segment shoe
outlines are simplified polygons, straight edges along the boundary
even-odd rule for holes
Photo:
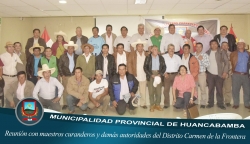
[[[229,107],[232,105],[230,103],[226,103],[226,106]]]
[[[201,105],[200,108],[205,108],[205,105]]]
[[[245,106],[245,108],[250,109],[250,106]]]
[[[74,111],[69,111],[68,114],[74,114],[75,111],[73,110]]]
[[[226,107],[223,105],[217,106],[221,109],[226,110]]]
[[[158,105],[153,108],[159,111],[163,111],[163,109]]]
[[[62,107],[62,111],[63,110],[67,109],[68,106],[67,105],[63,105]]]
[[[207,105],[206,108],[212,108],[214,106],[210,105]]]
[[[150,107],[150,112],[154,112],[155,106],[154,105]]]
[[[164,106],[165,110],[166,109],[170,106]]]
[[[129,112],[132,116],[133,115],[135,114],[135,110],[129,110]]]
[[[235,105],[231,108],[237,109],[240,107]]]
[[[145,105],[140,107],[144,108],[142,109],[147,109],[147,106]]]

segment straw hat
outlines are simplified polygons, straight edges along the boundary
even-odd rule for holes
[[[131,46],[135,48],[136,48],[136,45],[139,44],[143,44],[144,47],[147,43],[146,41],[141,41],[141,39],[136,40],[138,41],[132,43]]]
[[[82,50],[83,50],[85,46],[88,46],[90,48],[90,52],[91,54],[94,50],[94,49],[93,45],[92,45],[88,43],[87,43],[85,44],[84,44],[81,46]]]
[[[69,41],[69,43],[68,44],[64,44],[64,48],[66,49],[70,46],[72,46],[76,49],[75,50],[79,47],[78,46],[76,43],[75,45],[73,41]]]
[[[244,39],[240,38],[238,42],[236,43],[245,43]]]
[[[60,35],[64,37],[67,36],[65,35],[67,34],[62,31],[58,31],[60,32],[55,32],[54,35],[56,36]]]
[[[50,67],[46,64],[43,64],[42,66],[42,70],[38,71],[38,73],[37,73],[39,77],[43,77],[43,72],[46,71],[51,71],[51,75],[52,74],[56,71],[56,68],[48,68]]]
[[[163,28],[162,28],[158,26],[154,28],[153,28],[151,32],[152,35],[154,35],[154,31],[157,29],[158,29],[162,32],[159,34],[163,35],[164,33],[164,32]]]
[[[14,46],[13,45],[13,43],[9,41],[5,43],[7,44],[5,45],[6,47],[10,45]]]
[[[41,49],[40,53],[42,53],[44,51],[44,47],[39,45],[40,44],[36,43],[32,46],[34,47],[29,48],[29,51],[32,55],[33,53],[33,49],[36,48],[40,48]]]

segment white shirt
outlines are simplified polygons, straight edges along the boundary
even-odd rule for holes
[[[1,53],[0,57],[4,65],[3,68],[3,74],[10,75],[16,75],[17,73],[17,72],[16,68],[17,62],[23,64],[18,55],[14,53],[13,53],[12,57],[10,53],[6,52],[2,54]]]
[[[95,98],[99,95],[103,93],[104,93],[106,87],[107,89],[108,87],[108,81],[106,79],[102,79],[100,83],[98,84],[97,84],[95,79],[94,81],[90,83],[89,88],[89,92],[93,93],[92,94],[92,97]]]
[[[131,43],[130,41],[131,45],[132,43],[138,41],[139,38],[141,41],[147,41],[147,43],[144,47],[144,50],[147,51],[148,51],[148,47],[154,45],[152,43],[149,35],[144,33],[145,34],[141,35],[138,33],[136,34],[134,34],[131,39]],[[136,50],[136,48],[133,49]]]
[[[137,62],[136,67],[137,65],[136,71],[137,69],[137,75],[136,79],[139,81],[146,81],[146,74],[143,67],[144,66],[145,56],[144,51],[141,56],[138,51],[136,52],[137,56]]]
[[[128,52],[131,52],[130,46],[131,36],[128,36],[128,34],[125,38],[121,35],[122,36],[118,36],[115,40],[114,43],[114,47],[116,47],[118,43],[120,43],[124,44],[124,50]]]
[[[36,39],[35,37],[34,40],[33,45],[39,42],[38,41],[39,38]]]
[[[174,34],[166,33],[168,34],[163,35],[161,42],[161,46],[160,47],[161,53],[165,53],[169,44],[173,44],[175,47],[175,52],[176,52],[180,51],[180,47],[181,49],[184,44],[184,41],[181,35],[176,33]]]
[[[189,66],[189,62],[190,54],[189,55],[185,60],[185,57],[183,53],[182,60],[182,65],[185,65],[187,68],[188,72],[186,73],[190,74]]]
[[[126,66],[127,63],[126,54],[123,50],[123,54],[121,56],[118,52],[117,55],[117,73],[118,71],[118,66],[121,64],[125,64]]]
[[[106,76],[108,73],[108,62],[107,55],[105,58],[103,55],[104,60],[103,61],[103,78],[106,78]]]
[[[24,89],[26,85],[26,80],[23,84],[22,86],[19,81],[18,86],[16,93],[17,97],[17,99],[19,99],[20,100],[24,98]]]
[[[129,89],[127,79],[125,74],[124,79],[120,78],[121,87],[120,96],[120,100],[124,99],[123,96],[124,95],[128,94],[129,93]]]
[[[73,72],[75,64],[74,59],[74,55],[73,53],[71,57],[70,54],[67,53],[67,55],[69,59],[69,69],[71,73]]]
[[[216,51],[212,51],[211,49],[211,52],[209,56],[210,65],[207,67],[207,69],[210,73],[214,75],[218,75],[218,68],[215,55]]]
[[[112,33],[109,38],[107,34],[105,34],[106,36],[106,44],[110,45],[109,46],[109,54],[113,54],[113,40]]]
[[[55,78],[54,77],[50,77],[49,82],[48,82],[43,78],[38,81],[33,91],[33,97],[39,99],[38,96],[38,95],[44,99],[49,100],[54,99],[56,97],[55,94],[56,86],[58,89],[58,97],[61,97],[63,93],[64,88],[62,84]]]
[[[170,57],[168,53],[166,54],[164,54],[163,57],[165,61],[166,67],[166,73],[169,73],[178,72],[179,67],[182,63],[182,61],[180,57],[181,56],[179,56],[175,54],[173,54],[172,58]]]
[[[82,54],[85,56],[86,62],[87,64],[90,58],[91,54],[88,54],[88,56],[85,55],[85,53]]]

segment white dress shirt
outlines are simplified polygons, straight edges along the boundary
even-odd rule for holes
[[[120,96],[120,100],[123,100],[124,99],[123,95],[125,95],[129,93],[129,89],[127,79],[125,74],[124,79],[120,78],[121,87]]]
[[[130,46],[131,36],[128,36],[128,34],[125,38],[121,35],[122,36],[118,36],[115,40],[114,43],[114,47],[116,47],[118,43],[120,43],[124,44],[124,50],[128,52],[131,52]]]
[[[38,96],[38,95],[44,99],[49,100],[54,99],[56,97],[55,94],[56,86],[58,89],[58,97],[61,97],[63,93],[64,88],[62,84],[55,78],[54,77],[50,77],[49,82],[48,82],[43,78],[38,81],[33,91],[33,97],[39,99]]]
[[[121,64],[125,64],[126,66],[127,63],[126,54],[123,50],[123,54],[121,56],[118,52],[117,55],[117,73],[118,71],[118,66]]]
[[[131,44],[134,42],[138,41],[139,38],[141,41],[145,41],[148,43],[144,46],[144,50],[147,51],[148,51],[148,47],[154,45],[152,43],[149,35],[144,33],[145,34],[141,35],[138,33],[136,34],[134,34],[131,39]],[[136,48],[133,49],[136,50]]]
[[[3,68],[3,74],[10,75],[16,75],[17,73],[17,72],[16,68],[17,62],[23,64],[18,55],[14,53],[13,53],[12,57],[10,53],[6,52],[2,54],[1,53],[0,57],[4,65]]]
[[[85,56],[86,62],[87,64],[90,58],[91,54],[88,54],[88,56],[85,55],[85,53],[82,54]]]
[[[172,57],[170,57],[168,53],[166,54],[164,54],[163,57],[165,61],[166,67],[166,73],[171,73],[178,72],[179,67],[182,63],[180,56],[179,56],[175,54],[174,53]]]
[[[176,33],[174,34],[166,33],[168,34],[163,35],[161,42],[161,46],[160,47],[161,53],[165,53],[167,50],[167,48],[169,44],[173,44],[175,47],[175,52],[176,52],[180,51],[180,47],[181,49],[184,44],[184,41],[181,35]]]
[[[144,67],[145,56],[144,51],[141,56],[138,51],[136,52],[137,56],[137,62],[136,67],[137,65],[136,72],[137,70],[137,75],[136,79],[139,81],[146,81],[146,74],[143,67]]]
[[[185,65],[186,66],[188,71],[186,72],[189,74],[190,74],[189,65],[190,53],[189,55],[185,60],[185,57],[183,53],[182,60],[182,65]]]
[[[218,75],[218,67],[215,54],[216,52],[217,51],[212,51],[211,49],[211,52],[209,56],[210,65],[207,67],[207,69],[210,73],[214,75]]]
[[[105,58],[103,55],[104,60],[103,61],[103,78],[106,78],[106,75],[108,75],[108,62],[107,55]]]
[[[74,55],[73,53],[71,57],[71,55],[67,53],[67,55],[69,59],[69,69],[71,73],[73,72],[75,64],[74,59]]]
[[[19,99],[20,100],[24,98],[24,89],[26,85],[26,80],[23,84],[22,86],[19,81],[18,86],[16,93],[17,97],[17,99]]]
[[[40,38],[35,39],[37,38],[34,38],[34,42],[33,45],[37,43],[38,43],[38,39]]]
[[[105,34],[106,36],[106,44],[110,45],[109,46],[109,54],[113,54],[113,40],[112,33],[109,38],[107,34]]]

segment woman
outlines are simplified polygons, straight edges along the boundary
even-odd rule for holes
[[[65,42],[64,38],[66,35],[64,32],[60,31],[59,32],[55,32],[55,34],[57,38],[56,42],[52,45],[51,50],[52,48],[52,55],[56,56],[58,59],[59,59],[61,55],[65,53],[67,51],[63,46],[64,44],[68,44],[69,43]]]
[[[189,104],[193,104],[193,103],[197,98],[197,93],[195,90],[195,82],[193,77],[191,74],[187,74],[187,67],[183,65],[182,64],[179,68],[178,72],[179,74],[180,75],[176,76],[173,84],[173,103],[174,107],[178,108],[182,108],[184,113],[183,116],[186,117],[187,115],[186,109],[188,105]],[[176,96],[176,90],[178,90],[178,96]]]

